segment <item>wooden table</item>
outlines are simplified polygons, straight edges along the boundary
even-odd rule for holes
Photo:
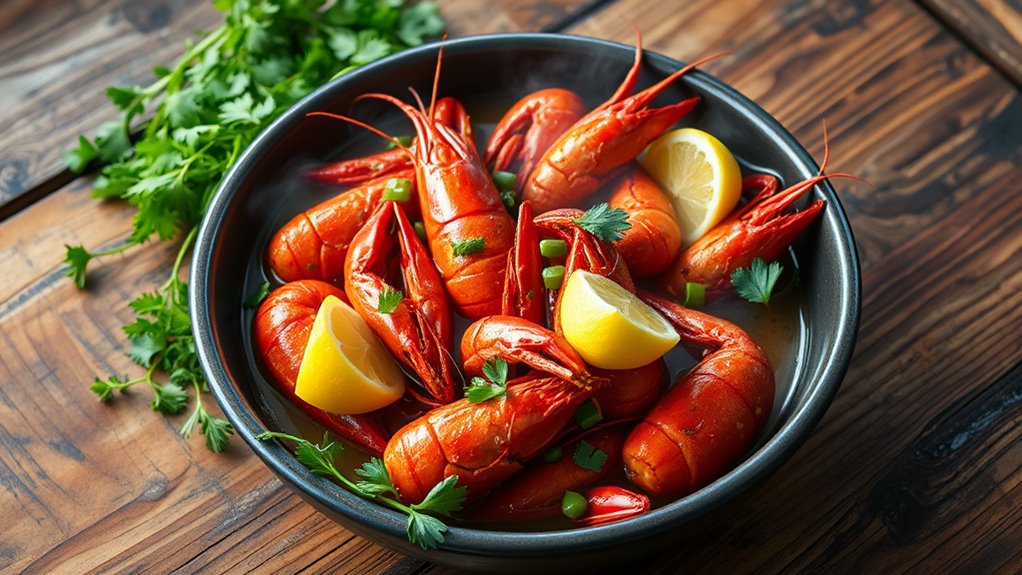
[[[714,64],[712,72],[761,104],[821,158],[821,121],[831,126],[833,169],[858,174],[878,186],[840,185],[840,195],[854,228],[863,270],[864,312],[855,356],[840,393],[814,435],[757,495],[718,528],[636,565],[640,573],[907,572],[1016,573],[1022,571],[1022,233],[1022,10],[1016,0],[854,0],[694,0],[684,3],[641,0],[499,0],[486,9],[466,0],[440,0],[453,36],[498,31],[558,31],[632,42],[636,25],[650,48],[685,61],[724,48],[736,56]],[[134,393],[112,406],[100,405],[87,388],[96,375],[135,373],[120,328],[131,316],[127,301],[165,280],[175,245],[147,245],[110,259],[92,270],[84,294],[63,277],[63,243],[110,246],[127,237],[133,210],[124,204],[92,201],[89,177],[75,178],[62,167],[60,152],[114,114],[101,92],[108,84],[145,82],[153,66],[173,62],[192,29],[215,26],[219,18],[205,0],[88,0],[7,0],[0,9],[0,258],[7,268],[0,275],[0,570],[13,573],[212,572],[450,573],[371,544],[326,519],[285,488],[239,440],[222,456],[175,435],[180,418],[166,419],[147,410],[148,393]]]

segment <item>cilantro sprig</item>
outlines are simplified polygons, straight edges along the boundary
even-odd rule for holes
[[[732,285],[740,296],[753,303],[768,304],[774,287],[782,273],[783,268],[779,262],[766,263],[762,258],[755,258],[748,267],[739,268],[733,271],[730,277]]]
[[[465,390],[465,396],[471,403],[479,403],[491,399],[504,396],[506,392],[506,382],[508,374],[508,364],[503,358],[495,357],[485,361],[482,370],[486,379],[476,376],[471,379],[469,385]]]
[[[444,26],[434,2],[426,1],[403,7],[403,0],[376,0],[333,2],[322,0],[214,0],[214,6],[224,13],[224,25],[186,44],[183,56],[171,67],[158,67],[151,85],[107,88],[106,95],[122,114],[119,120],[102,125],[91,139],[83,135],[63,156],[70,170],[78,174],[94,164],[103,166],[93,184],[93,196],[99,199],[120,199],[137,208],[129,238],[109,248],[91,250],[79,245],[66,245],[66,273],[80,289],[85,287],[89,264],[145,243],[154,236],[161,241],[182,240],[169,280],[151,293],[142,294],[130,303],[137,316],[125,329],[130,345],[129,356],[147,370],[141,378],[97,378],[91,388],[102,401],[111,401],[117,392],[145,382],[153,391],[152,409],[171,416],[186,410],[189,386],[194,390],[195,408],[180,430],[184,436],[200,428],[210,449],[222,452],[234,431],[226,420],[210,415],[203,402],[205,380],[199,366],[190,329],[187,287],[180,274],[206,207],[227,171],[254,137],[284,110],[333,77],[375,59],[418,44],[440,33]],[[255,293],[248,303],[256,306],[263,294]],[[169,374],[169,382],[156,381],[160,372]]]
[[[607,241],[617,241],[623,237],[623,232],[633,227],[628,221],[628,215],[626,211],[620,208],[612,208],[605,202],[596,205],[584,212],[582,216],[576,218],[572,221],[598,238]]]
[[[354,472],[363,479],[355,482],[341,474],[334,464],[335,457],[344,450],[343,446],[324,438],[325,445],[314,444],[305,439],[284,433],[267,431],[256,436],[257,440],[264,441],[276,438],[289,440],[297,444],[295,455],[312,473],[334,479],[358,495],[404,513],[408,516],[406,529],[408,540],[424,549],[436,549],[444,540],[444,534],[447,530],[446,524],[433,515],[450,517],[452,513],[460,510],[467,496],[467,486],[457,486],[457,476],[449,476],[435,485],[420,503],[407,505],[399,501],[398,494],[382,461],[374,456]]]
[[[572,459],[575,464],[581,468],[595,473],[599,473],[608,460],[608,454],[584,440],[578,442]]]
[[[403,293],[386,285],[380,293],[378,299],[378,311],[381,313],[388,314],[394,311],[404,298]]]

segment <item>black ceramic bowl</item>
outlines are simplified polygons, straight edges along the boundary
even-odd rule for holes
[[[404,97],[408,86],[429,95],[438,47],[430,44],[379,61],[329,83],[296,105],[265,130],[243,154],[213,198],[199,234],[192,267],[191,304],[198,349],[211,390],[239,434],[266,464],[309,503],[357,534],[409,555],[462,568],[513,571],[534,567],[551,568],[601,565],[651,550],[697,528],[775,471],[804,441],[832,401],[851,357],[859,319],[860,293],[858,264],[851,231],[832,187],[823,183],[812,192],[829,203],[822,216],[792,247],[800,269],[802,333],[795,344],[799,355],[789,381],[778,381],[781,391],[765,435],[738,466],[706,488],[641,516],[606,526],[544,532],[510,532],[451,527],[440,550],[425,552],[405,540],[405,517],[354,495],[323,478],[311,475],[282,445],[253,439],[266,428],[278,429],[279,417],[255,389],[263,377],[253,361],[250,338],[252,311],[243,308],[243,298],[261,278],[261,257],[271,233],[314,200],[295,177],[300,167],[338,156],[343,141],[367,137],[359,129],[323,118],[305,118],[312,111],[352,112],[352,99],[365,92],[384,92]],[[476,118],[497,114],[518,97],[544,86],[571,87],[598,103],[612,93],[633,61],[634,47],[589,38],[538,34],[516,34],[464,38],[446,42],[439,94],[460,97]],[[674,83],[656,102],[670,103],[696,92],[703,100],[685,122],[716,134],[746,166],[767,166],[787,184],[815,175],[818,165],[783,127],[750,100],[710,75],[697,71]],[[647,51],[638,86],[645,86],[682,66],[678,62]],[[354,115],[384,127],[398,126],[394,112],[372,101],[356,105]]]

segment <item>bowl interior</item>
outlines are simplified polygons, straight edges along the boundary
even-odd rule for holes
[[[288,421],[287,406],[258,390],[268,388],[252,354],[251,333],[252,310],[243,309],[242,300],[267,277],[261,258],[271,234],[295,214],[328,197],[322,188],[305,184],[297,176],[302,167],[379,146],[379,140],[340,121],[304,117],[310,111],[350,114],[399,135],[409,130],[392,108],[377,102],[351,102],[366,92],[383,92],[406,98],[409,85],[428,99],[437,55],[436,45],[412,50],[357,70],[323,87],[278,119],[244,154],[216,193],[201,229],[193,263],[191,301],[198,348],[213,392],[241,437],[305,498],[358,533],[414,555],[420,551],[404,542],[404,517],[356,497],[324,479],[310,475],[282,446],[253,440],[264,428],[279,429]],[[793,246],[803,293],[799,313],[801,327],[793,368],[778,380],[778,400],[765,436],[739,466],[707,488],[638,518],[601,527],[537,533],[491,531],[452,527],[442,553],[487,557],[514,555],[526,557],[585,552],[661,534],[730,501],[775,470],[806,437],[832,400],[851,355],[859,314],[858,266],[850,229],[832,188],[824,183],[812,192],[829,203],[821,218]],[[483,131],[517,98],[542,87],[568,87],[582,94],[592,106],[606,99],[616,88],[634,59],[634,47],[580,37],[525,34],[467,38],[446,42],[438,94],[455,96],[463,101]],[[770,171],[787,184],[814,175],[818,167],[793,137],[757,106],[713,77],[697,71],[670,85],[653,104],[668,104],[696,94],[703,100],[682,123],[706,129],[724,141],[746,167]],[[638,86],[643,88],[681,66],[676,61],[647,52]]]

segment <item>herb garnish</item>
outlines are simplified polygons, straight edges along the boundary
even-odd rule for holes
[[[731,282],[738,294],[749,302],[768,304],[772,291],[783,270],[782,266],[777,262],[772,262],[768,265],[762,258],[755,258],[748,268],[737,268],[730,276]]]
[[[616,241],[623,237],[622,233],[632,227],[628,220],[628,213],[620,208],[612,208],[606,202],[595,205],[581,216],[572,220],[584,230],[605,241]]]
[[[269,282],[263,282],[259,287],[254,290],[248,295],[243,303],[243,307],[250,309],[257,308],[264,299],[266,298],[270,291],[270,286]]]
[[[432,513],[447,517],[460,509],[467,496],[467,486],[457,486],[457,476],[450,476],[435,485],[420,503],[406,505],[397,500],[398,494],[382,461],[374,456],[354,472],[363,480],[353,482],[339,472],[334,463],[335,456],[343,451],[343,446],[324,438],[325,445],[314,444],[304,439],[284,433],[267,431],[256,436],[261,442],[276,438],[291,440],[297,444],[295,454],[298,460],[315,474],[335,479],[358,495],[408,514],[407,533],[408,540],[424,549],[435,549],[443,540],[447,527],[441,520],[425,513]]]
[[[164,242],[183,237],[169,280],[154,292],[141,295],[130,303],[138,318],[124,329],[131,345],[130,357],[147,370],[143,377],[96,379],[91,388],[103,402],[111,400],[114,391],[145,382],[154,390],[153,409],[168,415],[182,412],[187,403],[187,386],[194,388],[197,406],[180,431],[183,436],[200,427],[211,450],[225,450],[232,428],[226,420],[209,415],[202,401],[205,382],[196,355],[190,327],[186,282],[179,277],[184,258],[189,254],[200,220],[214,191],[237,157],[264,127],[287,108],[334,76],[375,59],[418,44],[442,31],[443,25],[435,3],[427,1],[403,8],[401,0],[342,2],[274,0],[214,0],[214,6],[225,13],[224,26],[186,45],[185,53],[172,68],[155,68],[156,81],[147,87],[110,87],[105,93],[121,112],[120,120],[102,125],[91,140],[83,135],[63,156],[69,168],[78,174],[95,161],[104,165],[93,185],[94,198],[126,200],[137,209],[130,238],[116,246],[91,252],[82,246],[66,246],[67,274],[79,288],[84,287],[89,262],[143,244],[154,235]],[[160,384],[153,378],[158,370],[170,374],[170,383]],[[138,125],[152,103],[151,116],[142,128]],[[139,129],[134,145],[129,134]]]
[[[608,459],[608,454],[600,450],[584,440],[580,440],[572,457],[574,463],[581,468],[597,473],[601,471]]]
[[[379,295],[378,302],[378,311],[381,313],[388,314],[393,312],[403,299],[403,293],[386,285]]]
[[[461,241],[452,241],[451,243],[452,255],[456,257],[469,255],[481,252],[485,249],[485,241],[483,237],[476,237]]]
[[[486,361],[481,369],[486,379],[476,376],[471,379],[470,384],[465,391],[465,396],[471,403],[479,403],[493,398],[505,396],[506,390],[506,383],[508,372],[508,364],[503,358],[495,357]]]

